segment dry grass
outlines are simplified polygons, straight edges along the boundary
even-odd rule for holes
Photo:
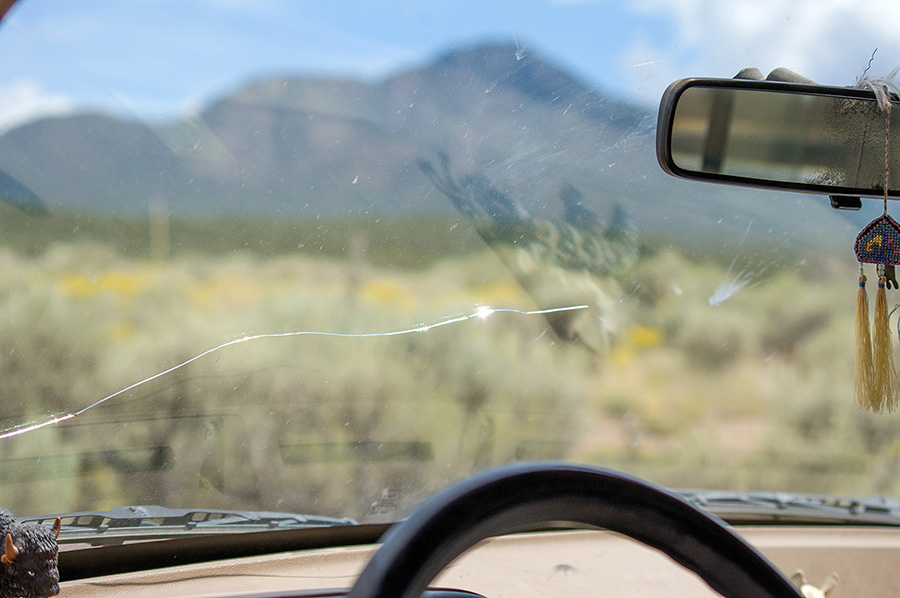
[[[622,468],[667,485],[898,494],[900,427],[895,417],[859,413],[852,398],[852,311],[855,289],[853,268],[836,260],[821,267],[815,281],[804,267],[769,269],[714,307],[708,300],[723,282],[741,280],[718,263],[699,263],[669,251],[649,255],[625,281],[624,308],[629,322],[605,357],[551,336],[542,317],[505,314],[393,337],[342,338],[305,335],[262,339],[228,347],[115,398],[65,423],[0,442],[0,503],[18,512],[47,512],[137,503],[313,511],[372,519],[393,518],[432,491],[475,470],[515,459],[570,458]],[[0,253],[0,348],[4,382],[0,387],[0,417],[5,427],[75,410],[220,344],[251,334],[321,331],[361,334],[402,330],[471,312],[478,305],[532,309],[533,303],[491,254],[437,262],[425,269],[407,270],[293,256],[268,259],[238,254],[213,258],[183,254],[164,264],[127,258],[101,245],[59,245],[28,258],[10,251]]]

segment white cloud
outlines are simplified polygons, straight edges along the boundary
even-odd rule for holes
[[[621,63],[656,60],[656,71],[667,74],[666,82],[685,76],[730,77],[746,66],[757,66],[764,74],[779,66],[787,67],[823,84],[836,85],[853,85],[866,66],[873,51],[878,49],[870,74],[883,75],[900,63],[900,38],[896,34],[896,25],[900,20],[900,3],[895,0],[767,0],[636,0],[631,7],[637,14],[669,17],[675,25],[676,33],[674,40],[664,45],[658,40],[636,39],[620,54]],[[635,69],[626,75],[637,88],[647,74]],[[653,89],[641,89],[644,94],[659,96],[665,83],[654,80]]]
[[[40,88],[38,84],[30,80],[17,80],[0,87],[0,97],[5,98],[0,105],[0,132],[3,132],[34,119],[45,116],[64,114],[72,111],[73,103],[64,96],[47,93]]]

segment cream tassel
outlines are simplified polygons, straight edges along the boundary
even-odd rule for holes
[[[873,386],[872,399],[868,407],[874,411],[892,411],[896,408],[897,400],[895,394],[898,390],[898,376],[895,364],[891,339],[885,287],[886,281],[884,274],[884,265],[878,264],[878,271],[879,277],[875,305],[873,341]]]
[[[863,408],[877,411],[881,405],[880,399],[874,388],[874,367],[872,359],[872,347],[868,308],[868,300],[865,286],[867,279],[860,265],[859,289],[857,296],[856,325],[856,369],[855,392],[858,405]]]

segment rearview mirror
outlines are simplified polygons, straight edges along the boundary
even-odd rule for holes
[[[734,79],[684,79],[671,84],[661,100],[657,132],[657,154],[660,165],[668,173],[679,177],[748,186],[826,194],[833,196],[884,197],[886,112],[877,105],[874,93],[869,90],[778,82]],[[896,174],[889,177],[889,196],[900,197],[900,140],[897,133],[900,119],[900,111],[892,120],[888,145],[890,170]]]

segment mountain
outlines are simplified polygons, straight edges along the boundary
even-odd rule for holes
[[[555,215],[562,209],[557,198],[560,187],[574,184],[605,217],[618,204],[632,213],[640,229],[677,238],[696,233],[699,224],[726,241],[753,232],[783,231],[785,240],[797,234],[784,225],[799,219],[812,220],[819,235],[848,235],[848,221],[831,211],[825,198],[767,193],[678,181],[660,172],[654,153],[655,111],[611,98],[536,55],[508,45],[486,44],[447,52],[430,63],[375,83],[311,77],[274,77],[254,81],[217,99],[192,118],[152,125],[101,114],[76,114],[31,122],[0,136],[0,167],[40,197],[47,210],[129,210],[141,214],[160,196],[175,214],[242,214],[312,217],[333,214],[453,214],[452,207],[416,166],[417,160],[445,152],[461,173],[482,172],[498,189],[518,199],[535,215]]]

